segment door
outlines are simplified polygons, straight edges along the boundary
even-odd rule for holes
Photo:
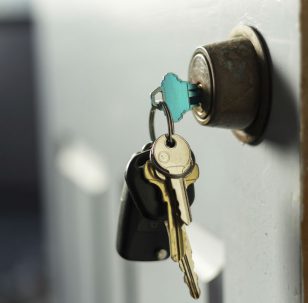
[[[197,265],[201,276],[202,297],[199,302],[250,303],[269,302],[298,303],[301,299],[300,218],[300,163],[299,158],[300,56],[299,1],[199,1],[136,1],[70,1],[48,0],[35,2],[39,78],[41,85],[42,148],[45,164],[46,204],[47,224],[54,302],[147,302],[190,302],[190,298],[179,269],[173,262],[135,263],[125,262],[115,252],[115,242],[120,194],[125,166],[131,155],[149,141],[148,129],[149,95],[159,84],[166,72],[174,72],[186,80],[191,55],[197,46],[225,40],[232,29],[239,24],[252,25],[260,31],[267,43],[272,58],[272,110],[263,141],[257,146],[242,145],[228,130],[200,126],[189,113],[176,125],[176,131],[189,141],[200,168],[200,177],[196,185],[196,198],[193,207],[193,225],[189,230],[197,240],[193,250],[208,266]],[[208,273],[212,264],[206,251],[211,250],[215,257],[215,248],[221,257],[210,278]],[[97,187],[84,185],[85,171],[91,176],[100,175]],[[157,132],[164,133],[166,125],[162,115],[156,122]],[[81,169],[75,169],[81,163],[85,164]]]

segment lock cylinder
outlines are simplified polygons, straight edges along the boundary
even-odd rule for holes
[[[196,49],[190,62],[188,79],[190,83],[196,84],[201,88],[202,94],[199,100],[199,104],[193,108],[193,112],[196,119],[202,125],[232,129],[237,138],[246,143],[253,144],[257,144],[262,138],[268,118],[270,106],[270,78],[269,57],[266,46],[261,36],[254,28],[247,26],[239,26],[232,31],[229,40],[200,47]]]

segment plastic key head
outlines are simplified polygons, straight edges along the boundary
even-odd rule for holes
[[[188,111],[192,109],[192,107],[199,103],[199,98],[201,90],[199,88],[196,84],[192,84],[186,81],[181,80],[176,74],[172,73],[167,73],[164,78],[161,84],[161,90],[163,97],[164,101],[167,105],[171,113],[172,119],[175,123],[182,119],[184,114]]]
[[[157,261],[166,259],[170,256],[169,241],[169,237],[164,222],[160,221],[150,220],[142,216],[142,215],[136,207],[135,203],[125,182],[124,182],[122,191],[120,213],[118,223],[116,248],[120,256],[131,261]]]

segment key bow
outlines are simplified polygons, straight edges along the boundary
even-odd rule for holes
[[[175,123],[176,122],[180,121],[185,113],[192,109],[192,107],[199,103],[199,98],[201,94],[201,90],[197,85],[180,79],[176,74],[172,73],[167,73],[161,83],[161,86],[155,90],[151,93],[152,105],[157,104],[155,100],[155,95],[160,92],[163,96],[163,100],[167,105],[171,113],[172,119]]]

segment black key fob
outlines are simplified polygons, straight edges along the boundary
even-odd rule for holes
[[[163,201],[161,192],[159,188],[145,179],[144,174],[144,166],[150,155],[150,149],[142,152],[133,155],[128,164],[125,175],[125,179],[130,192],[135,203],[141,214],[145,217],[152,220],[159,220],[163,221],[167,220],[167,209],[166,205]],[[195,194],[194,189],[194,184],[190,184],[187,189],[187,193],[190,205],[193,203]]]
[[[169,246],[169,240],[165,225],[162,221],[156,221],[150,220],[142,216],[136,206],[129,191],[125,182],[124,183],[121,201],[121,206],[118,224],[117,239],[117,243],[116,245],[119,255],[125,259],[133,261],[155,261],[167,259],[170,255]]]

